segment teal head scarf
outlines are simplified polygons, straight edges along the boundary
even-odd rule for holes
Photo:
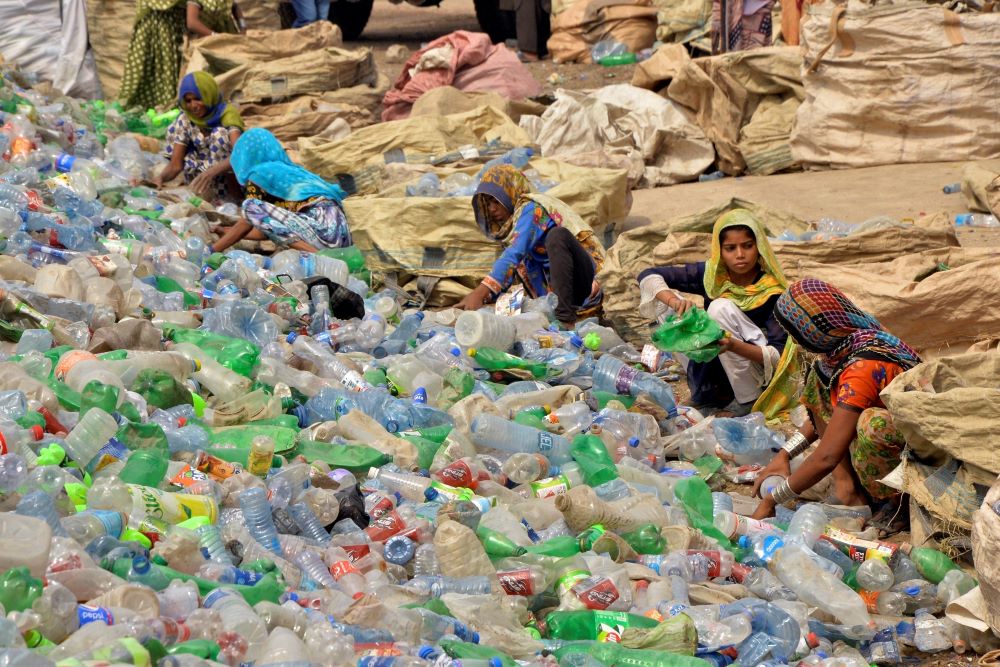
[[[292,162],[276,137],[270,131],[260,128],[253,128],[241,135],[234,148],[230,160],[231,165],[239,183],[245,186],[249,180],[272,196],[287,201],[305,201],[314,197],[326,197],[340,203],[346,195],[339,186],[329,183],[306,169]]]

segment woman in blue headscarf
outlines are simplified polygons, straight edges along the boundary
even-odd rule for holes
[[[208,199],[232,199],[238,201],[239,189],[232,176],[229,161],[230,154],[244,127],[244,122],[237,108],[225,101],[215,79],[206,72],[195,72],[184,77],[179,87],[178,104],[183,112],[168,128],[166,139],[166,153],[170,161],[154,181],[159,186],[183,172],[184,180],[195,193]]]
[[[243,217],[225,233],[213,247],[213,251],[220,252],[242,239],[269,239],[280,245],[311,252],[329,248],[350,246],[352,242],[347,219],[341,204],[344,194],[343,190],[293,162],[271,132],[261,128],[254,128],[241,135],[229,160],[237,180],[245,189],[245,198],[242,207]]]

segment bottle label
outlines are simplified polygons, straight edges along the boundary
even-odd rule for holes
[[[106,532],[109,536],[117,538],[121,536],[125,527],[124,515],[120,512],[107,510],[90,510],[89,513],[94,516],[100,521]]]
[[[751,535],[757,533],[770,533],[774,532],[774,527],[763,520],[758,520],[748,517],[734,514],[737,523],[736,528],[737,534],[744,535]]]
[[[632,385],[639,373],[638,370],[627,365],[623,365],[616,375],[615,384],[615,389],[618,394],[630,394]]]
[[[111,464],[115,463],[124,459],[128,455],[129,449],[115,437],[112,437],[100,448],[96,454],[86,466],[86,471],[92,475]]]
[[[231,572],[233,575],[233,584],[240,585],[252,586],[263,579],[264,575],[261,573],[236,568],[232,568]]]
[[[640,356],[640,362],[644,366],[651,372],[656,372],[660,366],[664,359],[664,353],[652,344],[646,344],[642,349]]]
[[[708,573],[708,578],[716,578],[722,576],[721,569],[722,558],[720,551],[687,550],[688,555],[701,555],[708,559],[710,563]]]
[[[114,625],[114,617],[110,609],[96,606],[82,605],[78,605],[78,618],[80,626],[95,622],[102,623],[106,625]]]
[[[404,528],[405,524],[397,512],[393,510],[382,515],[373,521],[364,531],[372,541],[382,542],[394,535]]]
[[[341,383],[350,391],[359,392],[365,390],[367,387],[367,383],[361,375],[355,371],[350,371],[341,379]]]
[[[548,498],[567,493],[570,487],[569,480],[563,475],[556,476],[532,482],[530,485],[532,492],[537,498]]]
[[[208,476],[200,471],[192,468],[189,464],[185,464],[183,468],[170,480],[171,484],[182,487],[188,487],[192,486],[198,482],[207,480]]]
[[[454,487],[470,487],[474,481],[473,476],[473,471],[466,461],[458,460],[441,469],[436,475],[444,483]]]
[[[228,590],[221,588],[217,588],[208,594],[203,600],[203,607],[207,609],[212,607],[220,600],[232,595]]]
[[[586,581],[575,585],[572,590],[577,599],[589,609],[596,610],[603,610],[609,608],[621,595],[612,580],[606,577],[600,577],[596,582]]]
[[[828,526],[821,537],[834,545],[853,560],[860,563],[873,558],[878,558],[888,561],[892,560],[898,550],[898,545],[888,543],[865,540]]]
[[[557,589],[560,595],[564,593],[569,592],[576,583],[590,576],[590,571],[576,569],[578,570],[569,570],[560,577],[557,583]]]
[[[435,489],[439,495],[449,500],[457,501],[464,500],[472,500],[474,494],[468,489],[459,487],[455,487],[435,481],[431,483],[431,488]]]
[[[360,574],[359,570],[354,567],[353,563],[349,560],[344,560],[333,563],[329,568],[329,569],[334,579],[338,581],[345,576],[352,574]]]
[[[546,454],[553,449],[553,440],[552,435],[544,431],[539,431],[537,448],[540,453]]]
[[[242,473],[242,467],[238,464],[227,461],[206,453],[202,452],[196,462],[197,469],[217,481],[222,481],[238,474]]]
[[[117,267],[116,267],[111,258],[110,255],[104,255],[102,256],[87,256],[86,259],[97,271],[101,277],[107,277],[113,275]]]
[[[370,553],[370,547],[366,544],[361,544],[359,545],[344,545],[341,547],[347,554],[351,562],[356,562]]]
[[[866,605],[868,612],[874,614],[878,614],[878,599],[880,596],[880,592],[864,590],[859,590],[857,593]]]
[[[391,499],[383,495],[378,502],[370,509],[369,514],[370,518],[374,520],[379,518],[388,513],[393,511],[395,507]]]
[[[624,630],[631,626],[629,619],[628,614],[621,612],[611,612],[604,610],[594,610],[593,617],[598,630],[597,641],[607,643],[620,643]]]
[[[55,167],[57,171],[64,173],[70,172],[76,160],[75,156],[67,154],[60,154],[55,161]]]
[[[523,568],[519,569],[496,572],[501,586],[508,595],[530,596],[536,593],[530,568]]]

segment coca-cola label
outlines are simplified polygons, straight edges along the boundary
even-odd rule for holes
[[[390,498],[384,496],[374,505],[373,505],[369,513],[370,519],[377,519],[394,510],[394,504]]]
[[[501,586],[505,591],[509,595],[530,596],[535,594],[531,568],[523,568],[519,569],[496,572]]]
[[[470,487],[474,481],[471,467],[464,461],[459,460],[452,463],[437,472],[437,478],[451,486],[466,487]]]
[[[616,601],[620,596],[618,589],[609,578],[603,577],[590,584],[591,580],[574,586],[573,591],[579,601],[589,609],[602,610],[606,609]]]
[[[615,385],[616,393],[624,395],[630,393],[631,387],[639,372],[638,370],[627,365],[623,365],[616,375]]]
[[[404,522],[397,512],[391,511],[379,516],[364,530],[371,540],[380,542],[384,541],[404,528]]]
[[[332,564],[329,569],[334,578],[339,581],[343,577],[350,574],[359,574],[359,571],[354,566],[350,560],[342,560],[344,561],[339,561]]]
[[[370,553],[370,547],[366,544],[360,544],[358,545],[345,545],[341,547],[347,554],[351,562],[356,562]]]
[[[687,550],[688,555],[702,555],[710,562],[708,573],[709,578],[721,577],[721,553],[718,551],[692,550]]]

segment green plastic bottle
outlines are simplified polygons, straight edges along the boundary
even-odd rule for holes
[[[117,411],[119,392],[117,387],[94,380],[88,383],[79,394],[80,400],[79,412],[81,417],[92,408],[98,408],[110,414]]]
[[[902,549],[915,564],[920,574],[932,583],[936,584],[940,583],[949,571],[960,569],[949,557],[936,549],[925,547],[914,547],[907,545]]]
[[[436,442],[440,444],[444,442],[453,429],[453,426],[449,424],[442,424],[442,425],[426,427],[415,430],[423,438]]]
[[[300,440],[289,454],[295,456],[302,456],[309,462],[320,460],[327,464],[332,468],[342,468],[355,473],[366,473],[371,468],[377,468],[392,461],[392,457],[366,445],[350,444],[340,445],[309,440]]]
[[[635,53],[628,53],[626,54],[607,56],[598,61],[601,66],[608,67],[618,66],[637,63],[637,57]]]
[[[576,610],[572,611],[553,611],[544,619],[550,637],[569,641],[580,640],[595,640],[601,642],[606,641],[613,634],[620,638],[621,633],[628,628],[651,628],[658,625],[660,621],[647,617],[621,612],[590,610]]]
[[[564,657],[576,654],[585,654],[602,664],[609,665],[636,667],[704,667],[705,663],[702,659],[677,653],[664,651],[627,648],[618,643],[612,642],[594,642],[588,646],[583,644],[570,644],[554,651],[554,655],[560,660],[560,664],[571,664],[571,662],[562,663]]]
[[[565,558],[580,553],[580,545],[578,539],[573,536],[559,536],[538,544],[531,545],[525,548],[527,552],[535,554],[560,558]]]
[[[573,438],[570,449],[570,455],[579,465],[585,483],[590,486],[597,486],[618,478],[615,464],[602,440],[597,436],[586,434],[581,434]]]
[[[666,539],[662,536],[660,527],[653,524],[646,524],[633,531],[619,534],[637,553],[650,555],[664,553],[668,545]]]
[[[483,545],[485,551],[490,558],[505,558],[519,556],[526,553],[526,549],[516,544],[508,537],[502,533],[481,525],[476,528],[476,533]]]
[[[360,271],[365,268],[365,261],[363,253],[357,246],[352,245],[347,247],[323,249],[317,253],[319,255],[339,259],[343,261],[347,264],[349,272],[354,273]]]
[[[679,481],[675,487],[675,496],[687,515],[692,526],[698,529],[706,535],[715,539],[728,550],[733,551],[734,547],[730,541],[714,524],[711,491],[705,481],[699,478],[687,478]]]
[[[0,576],[0,603],[7,612],[14,611],[24,611],[30,608],[35,600],[41,596],[44,586],[42,580],[34,577],[30,574],[29,567],[20,566],[11,569]]]
[[[545,378],[549,371],[547,364],[526,360],[521,358],[493,348],[470,348],[468,352],[482,368],[492,372],[500,372],[510,370],[521,370],[530,372],[535,379]]]
[[[210,442],[214,445],[232,445],[241,449],[249,449],[253,440],[258,436],[266,436],[275,442],[275,452],[283,452],[293,448],[298,437],[299,432],[297,428],[289,428],[284,426],[261,424],[257,422],[243,425],[217,428],[212,430],[209,436]]]
[[[397,435],[409,441],[416,447],[418,452],[417,463],[418,467],[422,469],[429,469],[438,450],[441,448],[442,444],[422,437],[421,436],[404,432]]]
[[[205,659],[215,661],[218,657],[221,647],[215,642],[211,640],[201,639],[197,639],[175,644],[167,649],[168,655],[189,654]]]
[[[130,454],[119,476],[125,483],[138,484],[146,486],[157,487],[166,475],[168,467],[168,458],[154,449],[141,449]]]
[[[249,341],[198,329],[190,329],[169,324],[164,324],[162,329],[165,337],[175,342],[188,342],[197,346],[222,365],[246,377],[251,377],[253,371],[259,363],[260,349]]]
[[[277,579],[274,574],[267,574],[253,586],[226,584],[218,581],[201,578],[181,572],[155,562],[151,562],[151,567],[156,569],[166,576],[167,580],[177,579],[194,582],[198,587],[200,595],[204,596],[219,587],[226,587],[242,595],[248,604],[252,606],[262,601],[277,602],[286,589]],[[119,577],[126,579],[133,562],[131,558],[119,558],[114,561],[108,569]]]
[[[451,640],[441,640],[439,644],[449,657],[459,660],[463,659],[472,660],[487,660],[497,659],[502,667],[517,667],[518,663],[510,656],[491,646]]]
[[[593,390],[592,394],[596,400],[600,409],[604,409],[610,401],[617,401],[623,404],[626,408],[630,408],[636,399],[634,397],[607,392],[603,391]]]

